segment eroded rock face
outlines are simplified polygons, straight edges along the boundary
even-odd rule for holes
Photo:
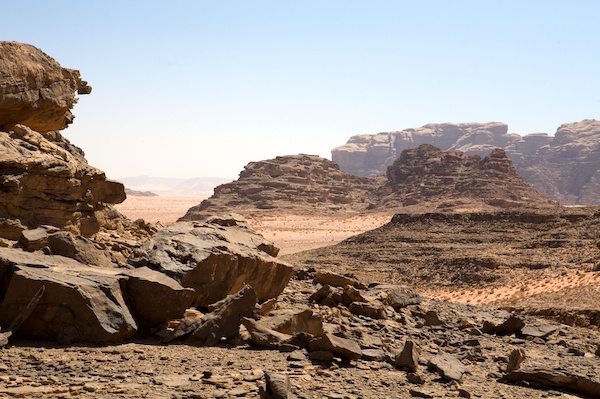
[[[274,159],[248,163],[240,174],[239,179],[233,182],[221,185],[215,188],[214,195],[197,206],[190,209],[181,220],[201,220],[209,214],[228,212],[232,209],[245,215],[262,211],[286,211],[294,213],[319,212],[349,210],[361,210],[367,207],[373,191],[381,181],[353,176],[340,170],[337,164],[317,156],[299,154],[301,155],[283,156]]]
[[[422,127],[372,135],[367,134],[354,136],[349,139],[348,143],[332,150],[332,159],[340,165],[340,169],[360,176],[371,176],[384,175],[387,169],[404,150],[417,148],[420,144],[431,144],[443,150],[463,152],[467,155],[485,156],[495,148],[502,148],[524,180],[540,192],[563,204],[600,205],[600,120],[584,120],[580,122],[565,124],[559,127],[554,137],[544,133],[534,133],[523,136],[509,133],[507,125],[502,123],[429,124]]]
[[[101,226],[97,213],[105,210],[108,204],[121,203],[125,198],[124,185],[106,179],[104,173],[88,164],[82,150],[73,145],[57,131],[65,128],[74,119],[70,111],[76,101],[75,94],[90,94],[91,88],[81,79],[78,71],[62,68],[58,62],[33,46],[14,42],[0,42],[0,219],[17,220],[26,227],[35,227],[45,224],[61,228],[68,227],[71,231],[88,236],[97,232]],[[0,229],[0,237],[10,239],[13,233]]]
[[[80,150],[73,146],[57,132],[43,135],[23,125],[16,125],[11,132],[0,132],[0,218],[20,220],[26,226],[33,227],[45,224],[61,227],[69,226],[85,235],[91,235],[99,230],[100,224],[96,213],[105,209],[108,204],[121,203],[125,198],[124,186],[120,183],[107,180],[103,172],[89,165]]]
[[[196,292],[194,306],[205,307],[222,299],[229,294],[237,293],[246,283],[253,288],[260,302],[278,296],[284,289],[293,273],[293,267],[273,257],[277,254],[271,243],[253,231],[243,222],[234,217],[235,224],[224,223],[223,218],[219,218],[217,223],[181,222],[160,231],[143,244],[131,261],[134,266],[147,266],[170,276],[186,287],[194,288]]]
[[[91,87],[81,79],[79,71],[64,68],[55,60],[47,55],[36,47],[23,43],[0,41],[0,131],[11,131],[15,124],[22,124],[42,133],[64,129],[72,122],[74,117],[70,111],[76,101],[75,94],[87,94],[91,93]]]
[[[553,207],[559,204],[532,189],[518,174],[503,150],[495,148],[485,159],[477,155],[467,156],[460,152],[443,151],[431,145],[424,144],[415,149],[403,151],[401,155],[387,170],[388,183],[380,190],[380,204],[409,206],[421,203],[458,200],[469,199],[484,206],[490,206],[503,208],[520,207]]]

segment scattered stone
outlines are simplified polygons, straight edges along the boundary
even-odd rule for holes
[[[351,360],[359,359],[362,355],[362,351],[359,344],[355,341],[343,338],[330,334],[325,334],[321,337],[317,338],[310,343],[310,352],[319,351],[328,351],[339,355],[346,359]]]
[[[508,363],[506,371],[509,372],[519,369],[522,362],[526,359],[526,355],[524,350],[522,349],[513,349],[509,356]]]
[[[241,321],[244,318],[252,315],[257,301],[256,294],[251,286],[247,285],[234,295],[230,295],[218,303],[217,309],[203,317],[201,325],[195,330],[191,334],[185,341],[208,346],[216,345],[222,338],[232,338],[238,335]]]
[[[259,322],[260,325],[286,334],[293,335],[303,332],[308,333],[314,336],[319,336],[323,335],[323,327],[322,318],[314,314],[312,310],[307,305],[298,305],[290,308],[275,310],[268,317],[262,318]]]
[[[394,364],[397,368],[401,369],[405,369],[413,373],[417,372],[419,359],[421,352],[420,348],[411,340],[407,340],[404,346],[402,351],[396,356],[394,360]]]
[[[292,397],[290,380],[288,375],[266,371],[265,376],[266,383],[264,387],[260,387],[260,391],[259,392],[261,399],[286,399]]]
[[[459,382],[463,381],[462,380],[462,376],[466,369],[464,365],[455,357],[449,354],[441,352],[428,361],[428,368],[432,369],[437,371],[442,378],[449,381],[452,380]]]

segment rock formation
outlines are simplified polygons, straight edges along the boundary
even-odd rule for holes
[[[142,245],[130,262],[137,267],[146,266],[164,273],[175,279],[183,285],[194,289],[196,294],[193,302],[194,306],[205,307],[224,298],[227,294],[234,294],[246,284],[251,286],[260,302],[278,296],[288,283],[293,271],[292,266],[276,259],[278,249],[259,235],[251,230],[243,220],[233,218],[210,218],[207,223],[189,222],[181,222],[160,231]]]
[[[354,214],[370,210],[390,212],[412,206],[416,212],[436,208],[447,211],[466,208],[474,209],[553,207],[559,205],[529,187],[518,174],[503,150],[495,149],[484,158],[477,155],[469,157],[460,152],[442,151],[430,145],[423,145],[416,149],[406,150],[388,169],[386,179],[382,177],[358,177],[339,170],[335,163],[316,156],[302,155],[280,157],[270,160],[249,163],[241,173],[238,180],[217,187],[213,196],[192,208],[179,220],[201,220],[217,212],[232,211],[248,216],[263,213],[283,213],[303,215],[313,213],[334,212],[338,214]]]
[[[488,207],[512,208],[525,207],[529,208],[542,207],[553,207],[559,204],[532,189],[518,174],[503,150],[495,148],[485,159],[477,155],[467,156],[460,152],[443,151],[431,145],[423,144],[417,148],[403,151],[401,155],[387,170],[387,184],[380,189],[380,197],[377,207],[404,207],[425,203],[430,209],[437,203],[437,208],[452,207],[450,208],[465,207],[484,209]]]
[[[0,131],[10,131],[17,124],[22,124],[41,133],[65,129],[72,122],[74,117],[70,111],[76,102],[75,93],[82,94],[89,94],[92,89],[87,83],[81,79],[79,71],[71,69],[62,68],[58,62],[35,47],[27,44],[2,41],[0,45]]]
[[[413,149],[422,144],[430,144],[445,150],[463,152],[467,155],[475,155],[486,156],[493,148],[502,148],[513,162],[519,174],[538,191],[563,204],[600,205],[600,121],[592,120],[585,120],[580,122],[561,125],[553,137],[543,133],[536,133],[523,136],[508,133],[508,125],[501,123],[428,124],[422,127],[372,135],[365,134],[351,137],[348,143],[332,150],[332,159],[340,165],[340,169],[359,176],[371,176],[384,175],[388,166],[406,149]]]
[[[89,236],[99,231],[103,220],[108,222],[114,213],[107,204],[121,203],[125,198],[124,185],[106,179],[104,173],[88,164],[82,151],[68,142],[57,130],[64,129],[74,119],[70,111],[76,101],[75,94],[90,94],[91,88],[81,79],[78,71],[63,68],[54,60],[33,46],[12,42],[0,42],[0,219],[16,220],[26,227],[35,227],[46,224],[68,229]],[[0,237],[11,239],[3,235],[0,228]]]
[[[197,220],[212,214],[234,211],[245,216],[266,210],[296,213],[304,213],[334,211],[359,211],[367,208],[373,191],[379,184],[380,180],[353,176],[340,170],[337,164],[317,156],[300,154],[302,155],[280,156],[274,159],[248,163],[240,174],[238,180],[216,187],[213,195],[198,206],[191,208],[181,220]]]

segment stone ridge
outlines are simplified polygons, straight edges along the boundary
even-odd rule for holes
[[[398,160],[388,168],[387,182],[382,177],[370,178],[354,176],[340,170],[334,162],[316,156],[306,155],[283,156],[270,160],[249,163],[241,173],[238,180],[217,187],[213,196],[189,210],[181,220],[202,220],[212,214],[233,211],[248,216],[262,212],[280,212],[292,214],[321,213],[331,211],[346,213],[364,212],[368,210],[394,212],[401,208],[406,211],[408,206],[414,212],[424,212],[432,207],[444,211],[471,209],[487,210],[501,208],[532,208],[555,207],[557,203],[536,192],[521,179],[503,150],[494,149],[488,157],[467,156],[459,152],[442,151],[430,145],[423,145],[416,149],[404,151]]]
[[[329,160],[313,155],[298,154],[300,155],[280,156],[273,159],[249,163],[240,174],[238,180],[216,187],[212,196],[197,206],[191,208],[181,220],[194,220],[201,219],[210,214],[234,211],[247,215],[254,212],[278,210],[298,212],[357,211],[367,209],[373,193],[383,180],[382,178],[374,179],[354,176],[340,170],[337,164]]]
[[[413,206],[423,202],[431,204],[437,202],[441,208],[448,205],[454,207],[458,205],[457,201],[483,209],[487,206],[506,208],[523,207],[553,207],[559,204],[532,189],[517,173],[510,160],[502,149],[494,149],[487,157],[482,158],[478,155],[467,156],[460,152],[443,151],[431,145],[423,144],[416,149],[404,150],[400,156],[387,170],[387,183],[380,191],[381,201],[378,206]]]
[[[508,132],[508,127],[505,123],[493,122],[489,123],[429,124],[419,128],[406,129],[401,131],[359,135],[351,137],[346,144],[332,150],[332,159],[339,164],[341,169],[353,174],[364,176],[384,175],[388,166],[405,150],[415,148],[422,144],[431,144],[443,150],[461,151],[468,155],[486,156],[493,148],[502,148],[512,161],[518,173],[532,186],[540,192],[564,204],[591,205],[600,205],[600,120],[584,120],[561,125],[553,137],[545,133],[536,133],[522,136]]]

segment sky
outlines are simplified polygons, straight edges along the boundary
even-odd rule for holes
[[[554,132],[561,124],[600,117],[600,1],[595,0],[403,1],[304,0],[300,1],[246,0],[134,1],[5,0],[2,5],[3,20],[0,26],[0,39],[34,44],[66,67],[79,70],[94,89],[90,96],[82,96],[73,111],[76,121],[62,134],[85,151],[89,163],[105,171],[113,179],[142,175],[187,178],[202,176],[235,178],[248,162],[301,153],[331,157],[331,150],[357,134],[397,131],[430,123],[505,122],[512,133]]]

